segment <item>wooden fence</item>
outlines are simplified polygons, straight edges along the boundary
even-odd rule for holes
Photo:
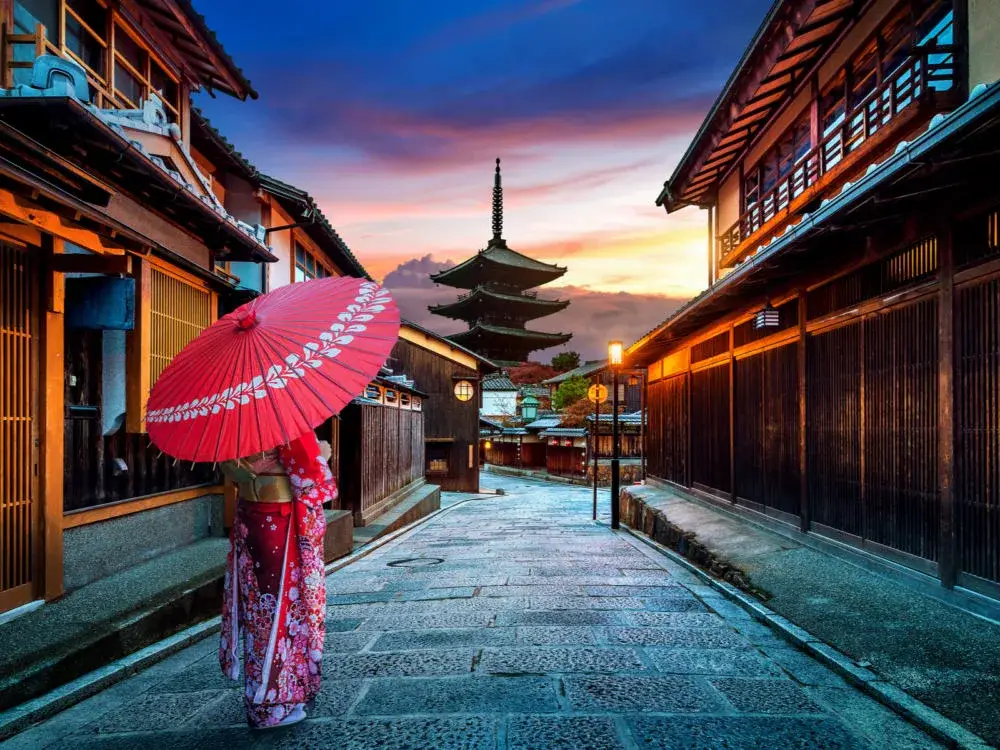
[[[691,348],[689,360],[648,385],[648,469],[651,476],[695,488],[871,551],[954,583],[1000,597],[1000,253],[1000,215],[992,211],[951,227],[945,236],[927,237],[794,297],[789,304],[803,313],[784,329],[754,341],[733,336],[739,325],[709,336]],[[946,494],[943,471],[953,471],[954,477]],[[954,430],[951,451],[941,448]],[[945,393],[950,409],[941,409]]]
[[[356,525],[363,525],[392,506],[395,500],[394,493],[423,477],[425,468],[424,412],[373,404],[352,404],[343,411],[339,433],[340,507],[353,511]]]

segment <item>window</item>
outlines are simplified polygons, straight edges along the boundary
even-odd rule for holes
[[[467,402],[471,400],[476,392],[471,382],[465,380],[461,380],[456,383],[454,387],[454,394],[457,399],[462,402]]]
[[[820,100],[820,118],[822,134],[824,137],[828,135],[843,122],[846,115],[846,73],[842,70],[830,83],[822,94]]]
[[[149,290],[137,289],[136,328],[128,335],[129,349],[127,368],[129,385],[137,397],[130,396],[127,405],[128,432],[145,432],[144,415],[149,391],[165,368],[182,349],[215,321],[217,316],[217,296],[208,289],[202,281],[175,268],[151,260],[141,260],[135,273],[139,285]]]
[[[169,120],[179,122],[182,100],[180,82],[140,40],[140,36],[126,20],[104,0],[15,0],[14,16],[16,32],[23,34],[34,34],[39,23],[44,27],[44,46],[48,52],[68,57],[85,68],[94,92],[94,102],[98,107],[135,109],[154,92],[163,101]],[[21,43],[14,46],[13,57],[18,62],[29,62],[34,59],[35,49],[29,45]],[[17,83],[26,82],[29,70],[18,68]]]
[[[84,65],[93,76],[103,83],[106,79],[106,52],[109,45],[107,36],[108,10],[95,0],[67,0],[65,6],[65,48],[76,61]]]
[[[801,161],[807,157],[812,148],[811,131],[809,116],[807,112],[797,120],[778,140],[776,144],[763,157],[758,164],[744,176],[744,209],[748,210],[754,207],[785,179]],[[777,199],[783,204],[776,209],[772,207],[765,210],[776,210],[782,208],[788,199],[788,190],[781,191]],[[806,185],[802,184],[796,187],[796,194],[802,191]]]
[[[296,241],[295,243],[295,257],[294,282],[306,281],[319,278],[325,278],[332,275],[328,269],[318,259],[318,258]]]

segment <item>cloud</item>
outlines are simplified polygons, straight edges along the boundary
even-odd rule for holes
[[[634,294],[595,291],[573,286],[555,287],[546,286],[539,289],[540,296],[551,299],[567,299],[571,302],[567,309],[553,315],[530,322],[527,327],[542,331],[573,333],[573,339],[565,346],[537,352],[533,357],[546,362],[560,351],[577,351],[585,359],[596,359],[606,355],[607,342],[611,340],[635,341],[667,317],[684,302],[685,298],[654,294]],[[386,275],[385,284],[393,292],[404,318],[444,335],[466,329],[466,324],[429,313],[428,306],[453,301],[461,291],[432,284],[424,275],[448,266],[425,255],[400,264],[398,268]]]
[[[430,279],[430,275],[454,266],[456,264],[450,260],[445,262],[435,261],[429,254],[422,257],[409,260],[399,265],[384,277],[383,285],[393,290],[404,289],[434,289],[438,286]]]

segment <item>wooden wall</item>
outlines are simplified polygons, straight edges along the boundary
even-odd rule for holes
[[[425,458],[424,427],[424,412],[370,404],[350,404],[341,414],[339,433],[340,496],[338,507],[353,511],[356,525],[363,525],[391,506],[394,493],[424,476]]]
[[[1000,467],[996,459],[1000,425],[1000,211],[987,211],[955,223],[938,224],[934,234],[868,255],[867,261],[811,283],[782,304],[783,325],[776,333],[749,333],[741,317],[695,334],[681,345],[691,356],[667,358],[650,367],[648,394],[648,471],[652,477],[695,488],[940,577],[945,585],[963,585],[992,596],[1000,596]]]
[[[448,474],[435,474],[428,479],[448,491],[479,492],[479,377],[476,371],[401,338],[391,352],[390,363],[396,372],[404,373],[415,381],[417,389],[429,395],[424,402],[424,427],[427,440],[452,439],[449,443],[435,443],[434,451],[447,451]],[[454,394],[454,384],[459,379],[467,379],[476,386],[476,393],[472,400],[460,403]]]

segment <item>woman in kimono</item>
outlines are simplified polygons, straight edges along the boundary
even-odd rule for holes
[[[320,686],[326,604],[323,553],[325,522],[323,504],[336,498],[337,488],[328,465],[329,445],[321,446],[312,431],[283,447],[222,465],[224,473],[238,483],[239,497],[232,530],[226,575],[219,658],[224,675],[239,680],[239,634],[243,633],[244,699],[248,725],[260,729],[296,723],[305,718],[305,706],[317,695]]]

